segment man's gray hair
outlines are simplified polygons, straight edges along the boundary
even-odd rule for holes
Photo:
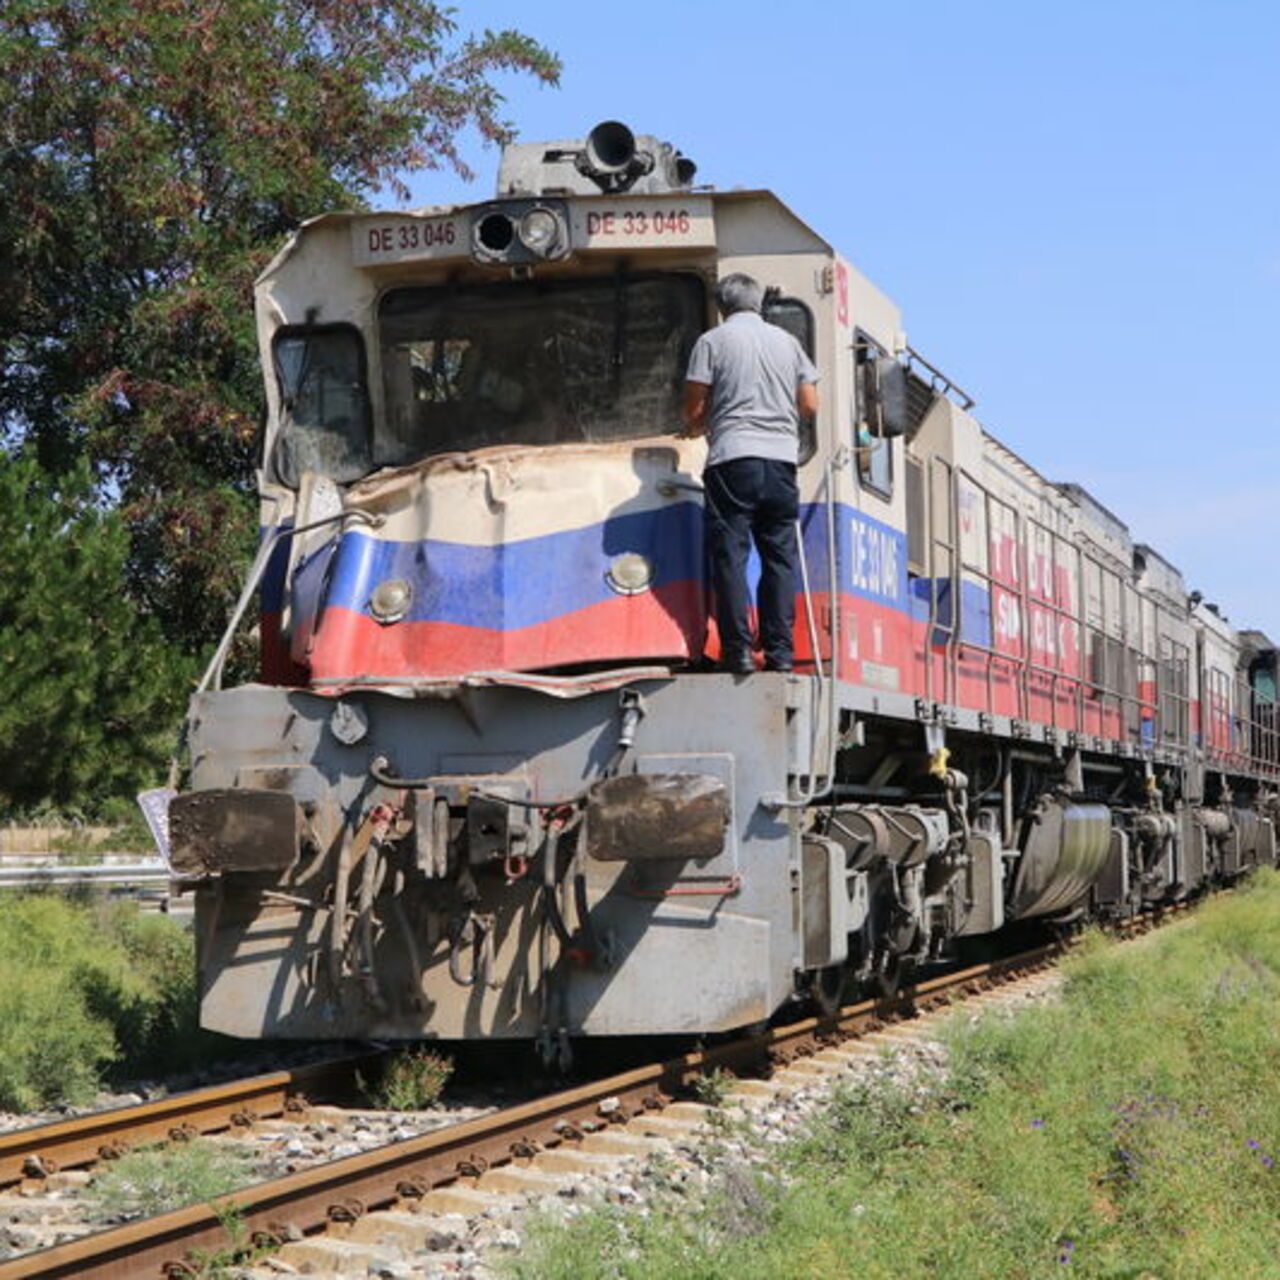
[[[754,278],[743,273],[732,273],[719,281],[716,290],[716,300],[718,309],[724,317],[740,311],[761,312],[764,294],[764,289]]]

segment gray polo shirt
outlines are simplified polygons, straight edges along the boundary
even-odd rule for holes
[[[700,337],[692,350],[686,380],[711,386],[708,420],[708,467],[743,457],[764,458],[796,463],[798,450],[798,415],[795,398],[800,384],[818,382],[818,374],[812,362],[793,336],[752,311],[738,311]]]

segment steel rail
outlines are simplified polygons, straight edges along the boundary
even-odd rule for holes
[[[63,1170],[90,1165],[107,1156],[119,1154],[128,1146],[222,1131],[263,1118],[283,1115],[301,1098],[349,1091],[357,1070],[371,1067],[381,1054],[361,1054],[250,1077],[133,1106],[123,1107],[0,1134],[0,1187]]]
[[[951,1001],[956,990],[975,989],[1044,964],[1065,949],[1051,945],[1020,956],[968,968],[911,986],[891,999],[866,1001],[840,1009],[832,1018],[815,1017],[572,1088],[489,1115],[249,1187],[202,1204],[100,1232],[0,1264],[0,1280],[49,1280],[70,1276],[110,1280],[194,1274],[188,1259],[253,1242],[270,1244],[323,1230],[328,1223],[414,1200],[431,1189],[462,1181],[487,1167],[525,1158],[538,1149],[558,1146],[608,1122],[622,1123],[644,1109],[659,1109],[674,1095],[717,1066],[744,1068],[800,1057],[808,1043],[871,1030],[887,1019]]]

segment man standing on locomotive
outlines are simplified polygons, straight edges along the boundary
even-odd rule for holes
[[[798,492],[796,477],[800,419],[817,414],[817,370],[795,338],[760,315],[765,291],[751,276],[734,272],[719,282],[715,296],[723,323],[700,336],[692,351],[685,382],[684,417],[687,436],[709,435],[709,448],[704,477],[706,529],[716,598],[722,669],[745,675],[755,671],[745,566],[753,540],[763,566],[757,596],[760,645],[766,670],[789,671],[792,667],[796,584]]]

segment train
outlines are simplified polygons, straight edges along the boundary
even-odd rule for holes
[[[1185,899],[1275,859],[1280,773],[1276,646],[1260,631],[1239,630],[1082,486],[1048,480],[980,424],[968,393],[908,344],[898,306],[772,192],[697,186],[695,164],[669,143],[609,120],[577,139],[505,146],[492,200],[408,211],[327,213],[301,225],[261,274],[255,296],[267,411],[260,470],[260,543],[241,597],[187,714],[185,788],[168,800],[168,857],[194,895],[202,1025],[237,1037],[529,1042],[549,1064],[567,1062],[579,1038],[715,1034],[762,1023],[800,999],[827,1011],[852,991],[890,990],[963,951],[1033,922],[1061,929]],[[703,441],[682,435],[679,404],[691,346],[715,320],[715,283],[743,271],[765,284],[764,318],[794,334],[820,370],[821,408],[802,428],[795,670],[722,672],[702,526]],[[249,622],[259,629],[262,670],[255,681],[224,688],[228,653]]]

